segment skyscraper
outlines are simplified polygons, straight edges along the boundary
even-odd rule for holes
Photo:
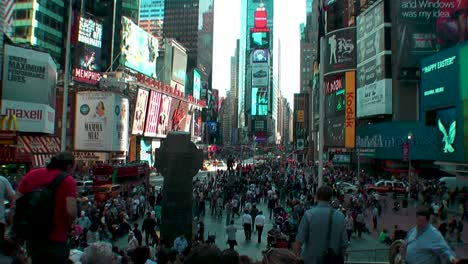
[[[140,3],[140,9],[139,26],[159,39],[161,44],[163,33],[164,11],[164,0],[142,0]]]
[[[11,25],[11,29],[8,35],[14,43],[21,44],[29,44],[33,46],[39,47],[47,51],[53,57],[57,64],[63,65],[63,45],[66,34],[66,26],[67,22],[66,15],[68,8],[65,0],[48,1],[39,1],[27,0],[22,2],[5,1],[6,9],[5,17],[7,20],[7,25]]]
[[[187,50],[188,58],[186,84],[186,94],[193,94],[193,70],[196,68],[200,74],[203,89],[207,90],[211,89],[212,56],[213,46],[213,28],[214,0],[166,0],[164,10],[164,27],[163,32],[164,38],[171,38],[175,39],[183,45]]]

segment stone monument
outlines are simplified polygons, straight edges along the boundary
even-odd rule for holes
[[[190,244],[192,239],[193,225],[193,215],[192,211],[193,201],[193,189],[192,184],[193,178],[203,166],[203,152],[196,147],[194,143],[190,141],[190,134],[183,132],[170,132],[160,148],[155,150],[155,166],[164,178],[162,207],[161,238],[167,246],[172,246],[175,239],[182,231]]]

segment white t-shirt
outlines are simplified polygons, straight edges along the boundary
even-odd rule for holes
[[[243,224],[252,224],[252,218],[250,214],[244,214],[242,218],[243,220]]]
[[[258,226],[264,226],[265,224],[265,216],[263,215],[257,215],[255,219],[255,225]]]

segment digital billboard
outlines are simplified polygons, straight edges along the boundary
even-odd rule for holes
[[[252,71],[252,86],[265,86],[263,87],[269,86],[269,64],[267,63],[256,63],[251,65]]]
[[[153,153],[154,155],[154,151],[152,148],[152,140],[150,139],[146,139],[142,138],[140,142],[140,161],[144,161],[147,162],[151,167],[153,163],[154,165],[154,158]]]
[[[211,106],[213,111],[216,117],[219,110],[220,105],[219,102],[219,90],[217,89],[212,89],[212,97]]]
[[[218,132],[219,123],[214,121],[207,123],[208,129],[209,134],[214,135],[216,135]]]
[[[330,147],[344,147],[345,143],[345,128],[344,126],[345,122],[345,118],[344,114],[339,116],[326,118],[325,121],[325,131],[324,136],[325,142],[325,146]]]
[[[159,93],[155,91],[151,91],[151,93],[148,105],[147,112],[146,123],[145,128],[144,135],[148,137],[155,137],[157,134],[157,128],[159,119],[159,115],[161,103],[161,99],[162,95]]]
[[[74,150],[93,151],[128,151],[129,113],[129,100],[117,94],[108,92],[77,92],[76,99],[75,135],[74,146]]]
[[[266,116],[268,113],[268,90],[265,88],[252,87],[252,94],[251,115],[253,116]]]
[[[142,135],[144,131],[144,128],[147,110],[147,106],[149,95],[149,90],[139,89],[137,93],[137,97],[135,105],[134,115],[133,119],[132,132],[133,135]]]
[[[202,110],[200,109],[195,109],[194,114],[194,122],[193,135],[197,137],[200,137],[202,134]]]
[[[368,116],[387,114],[392,114],[392,91],[391,68],[391,52],[390,47],[386,45],[387,32],[390,32],[390,26],[384,21],[384,1],[379,1],[362,13],[357,18],[357,30],[356,34],[357,40],[357,61],[356,100],[357,104],[356,109],[356,114],[358,118]]]
[[[441,50],[458,44],[468,40],[468,0],[427,0],[423,1],[407,0],[391,1],[392,3],[395,16],[393,25],[396,29],[397,38],[401,41],[397,44],[396,54],[399,65],[399,75],[403,74],[406,68],[419,68],[421,59]]]
[[[193,85],[193,95],[194,99],[198,100],[201,99],[201,90],[202,88],[201,77],[200,73],[196,70],[194,70]]]
[[[255,11],[254,16],[254,27],[257,28],[266,28],[267,26],[267,13],[265,9],[263,8],[264,9],[259,9]]]
[[[122,17],[122,37],[121,46],[120,63],[124,66],[151,77],[156,78],[156,63],[158,55],[158,40],[153,36],[135,24],[128,17]]]
[[[251,35],[250,42],[251,48],[258,49],[268,49],[270,45],[270,37],[269,32],[252,32],[250,33]]]
[[[157,137],[164,137],[167,135],[168,131],[171,107],[172,97],[171,97],[167,95],[162,95],[161,100],[159,115],[157,129]]]
[[[258,49],[253,51],[252,60],[253,63],[264,63],[268,62],[268,50],[260,49]]]
[[[339,29],[328,33],[325,37],[325,49],[324,51],[325,59],[323,63],[324,67],[324,75],[327,75],[346,71],[355,70],[356,66],[356,27],[346,27],[348,28]]]
[[[75,52],[73,60],[73,76],[76,81],[95,85],[101,80],[101,57],[102,35],[102,31],[103,27],[101,23],[85,17],[80,17],[79,21],[77,42],[75,44]]]
[[[16,115],[18,123],[18,130],[22,132],[35,132],[53,134],[55,125],[56,91],[57,67],[54,61],[50,55],[46,53],[18,47],[9,45],[5,45],[3,79],[3,87],[1,101],[1,115]]]
[[[172,80],[176,82],[181,85],[185,85],[186,76],[187,60],[187,54],[178,48],[174,46],[172,49]]]

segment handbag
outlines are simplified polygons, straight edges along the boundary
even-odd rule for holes
[[[343,264],[344,262],[344,258],[341,252],[337,253],[330,247],[331,233],[332,219],[334,211],[331,207],[330,210],[328,223],[328,227],[326,241],[326,248],[322,254],[321,263],[326,264]]]

